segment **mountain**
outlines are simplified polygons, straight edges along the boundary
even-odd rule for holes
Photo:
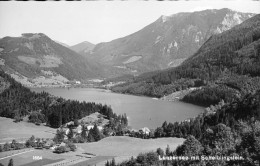
[[[0,68],[17,80],[25,84],[29,85],[38,84],[38,85],[45,84],[61,84],[73,79],[79,80],[83,80],[93,78],[95,78],[106,75],[100,65],[91,61],[66,47],[63,46],[50,39],[49,37],[42,33],[26,33],[19,37],[5,37],[0,40]]]
[[[101,63],[110,65],[120,69],[121,71],[129,69],[134,73],[140,74],[140,73],[173,67],[180,65],[184,60],[194,54],[204,42],[208,40],[211,35],[223,32],[241,23],[254,15],[251,13],[244,13],[233,11],[229,9],[222,9],[218,10],[215,9],[211,10],[207,10],[189,13],[180,13],[169,16],[162,16],[154,22],[139,31],[125,37],[113,40],[109,42],[97,44],[93,50],[93,52],[90,57],[100,62]]]
[[[203,105],[216,104],[221,99],[226,99],[226,101],[231,101],[235,98],[260,89],[260,16],[259,14],[226,31],[212,36],[207,40],[195,54],[186,60],[179,66],[174,68],[166,69],[162,71],[151,72],[147,74],[143,74],[126,83],[114,87],[112,90],[117,92],[160,97],[170,94],[174,92],[192,87],[202,87],[183,98],[185,101]]]
[[[65,47],[69,48],[70,46],[69,45],[56,40],[54,40],[55,42]]]
[[[83,42],[82,42],[73,46],[69,47],[69,48],[82,55],[87,55],[85,54],[91,53],[91,52],[95,46],[96,45],[89,42],[85,41]]]

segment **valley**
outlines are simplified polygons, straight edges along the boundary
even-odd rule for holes
[[[86,41],[70,46],[58,41],[52,39],[45,34],[41,33],[25,33],[18,37],[5,37],[0,40],[0,68],[13,76],[13,78],[27,86],[39,87],[44,86],[48,87],[67,86],[68,81],[78,81],[85,83],[92,79],[105,79],[117,77],[128,74],[135,76],[148,72],[176,67],[182,64],[188,58],[198,51],[204,42],[208,40],[210,36],[224,32],[250,18],[256,14],[250,13],[241,13],[225,8],[218,10],[206,10],[197,12],[183,13],[179,13],[168,16],[162,16],[152,23],[138,31],[122,38],[106,42],[96,44]]]
[[[24,33],[18,37],[11,37],[7,36],[0,39],[0,144],[0,164],[6,165],[12,161],[17,165],[25,166],[36,165],[98,165],[113,166],[158,165],[162,166],[173,165],[222,165],[255,166],[260,164],[260,53],[260,14],[240,12],[225,8],[188,12],[182,12],[167,16],[163,15],[153,22],[141,29],[129,35],[109,41],[95,44],[85,41],[71,46],[53,39],[43,33]],[[183,160],[160,161],[158,157],[191,156],[233,156],[239,157],[240,161],[224,160]],[[38,160],[33,155],[40,156]]]

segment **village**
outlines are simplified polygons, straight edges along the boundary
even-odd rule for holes
[[[50,156],[52,154],[55,156],[60,155],[59,159],[65,155],[67,159],[61,162],[64,163],[70,161],[70,158],[72,158],[70,163],[81,162],[85,160],[90,159],[96,156],[96,154],[89,153],[84,150],[80,145],[92,143],[98,141],[105,137],[110,137],[116,136],[131,137],[148,138],[151,133],[150,129],[146,127],[142,128],[138,130],[128,127],[122,128],[122,131],[116,132],[112,130],[108,130],[109,121],[107,117],[97,112],[89,115],[78,120],[71,121],[59,127],[56,132],[54,138],[38,138],[33,135],[28,139],[24,141],[18,141],[14,139],[10,142],[7,142],[0,146],[0,158],[1,162],[8,163],[8,161],[11,157],[20,155],[22,153],[29,153],[36,152],[41,155],[34,157],[33,161],[34,160],[42,160],[45,158],[44,155]],[[75,156],[79,157],[75,160]],[[106,131],[106,136],[104,134]]]

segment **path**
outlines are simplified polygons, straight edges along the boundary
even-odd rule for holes
[[[28,151],[27,151],[19,153],[12,155],[1,158],[0,159],[0,160],[11,157],[25,153],[27,153],[35,150],[30,150]]]

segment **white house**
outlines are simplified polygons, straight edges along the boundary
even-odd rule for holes
[[[143,132],[143,133],[148,135],[151,131],[150,130],[149,128],[145,127],[143,129],[142,127],[139,131]]]
[[[88,125],[87,128],[89,130],[95,127],[93,126],[95,125]],[[97,127],[100,131],[104,129],[103,128],[102,126],[97,126]]]

